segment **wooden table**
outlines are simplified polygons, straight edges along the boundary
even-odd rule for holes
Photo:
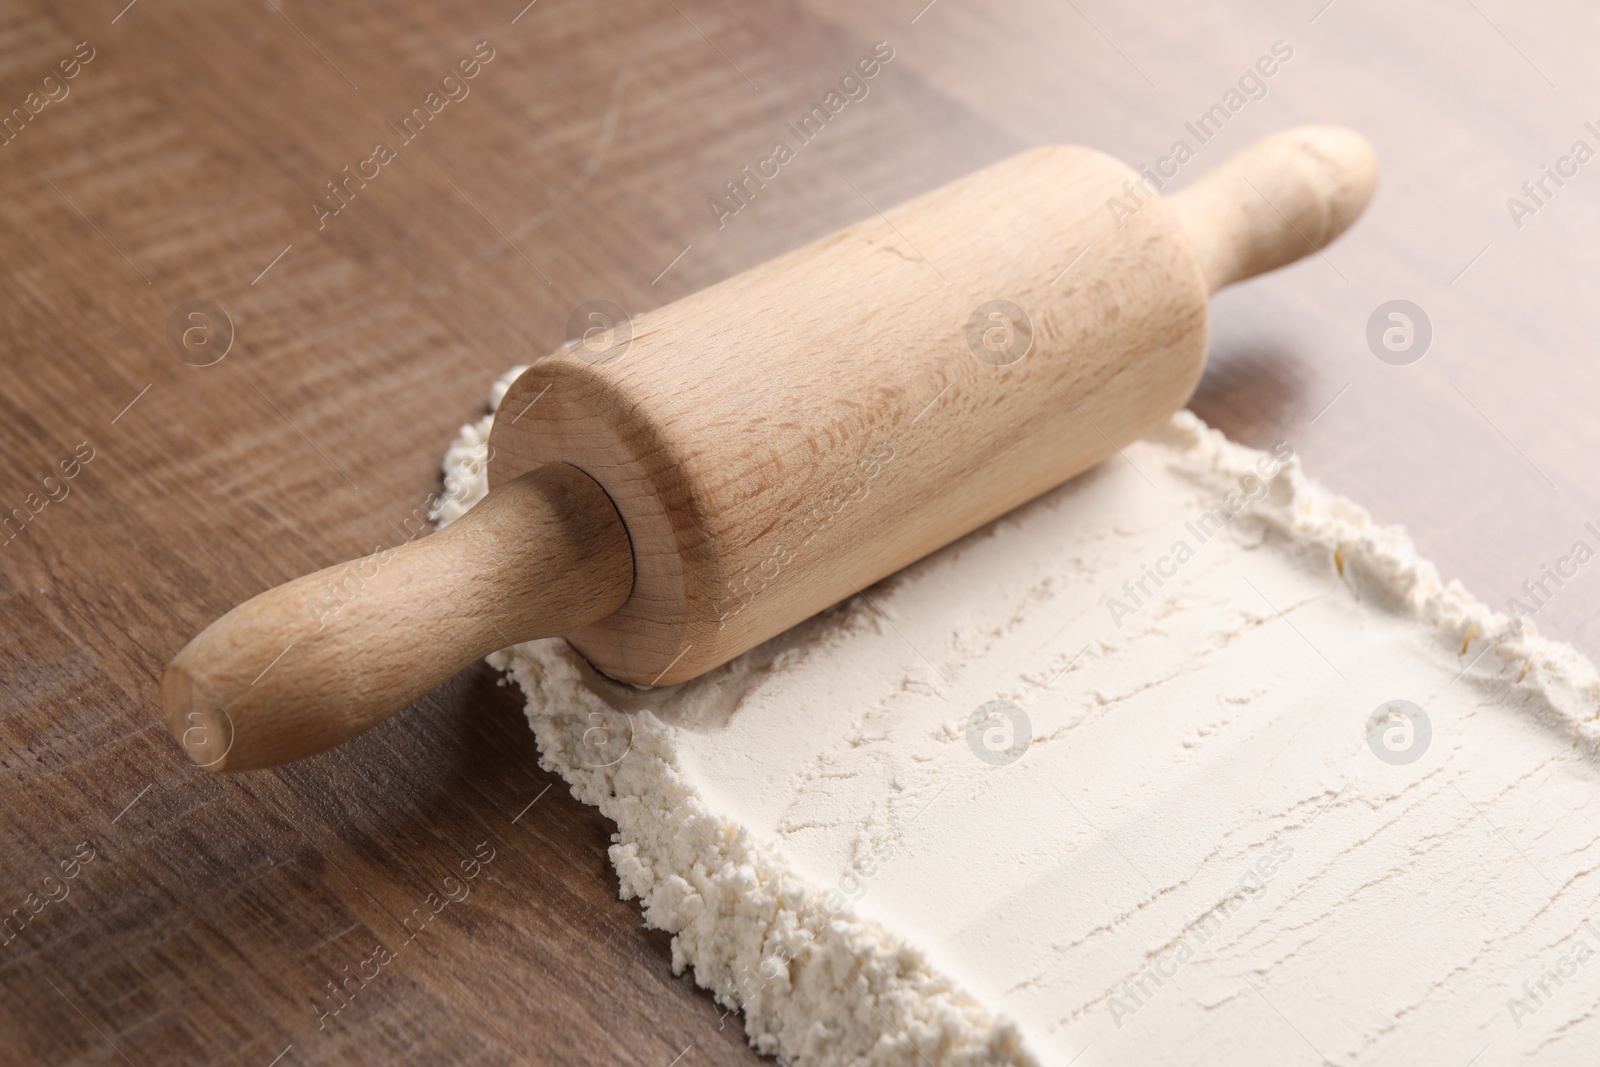
[[[1600,148],[1592,6],[1435,2],[1044,3],[639,0],[340,5],[99,0],[72,8],[28,0],[0,14],[0,108],[17,107],[0,151],[0,442],[0,510],[24,509],[1,548],[0,913],[16,915],[0,949],[0,1060],[9,1063],[675,1063],[751,1062],[739,1024],[670,967],[667,943],[621,901],[605,853],[610,828],[541,769],[515,693],[477,666],[352,745],[281,771],[218,778],[190,768],[155,717],[158,673],[186,639],[235,602],[294,576],[391,542],[437,484],[440,452],[502,370],[555,348],[576,305],[595,298],[647,310],[1022,148],[1051,140],[1093,144],[1131,161],[1152,163],[1280,40],[1293,52],[1182,171],[1181,183],[1272,128],[1304,121],[1343,121],[1370,135],[1387,169],[1369,216],[1328,252],[1215,301],[1213,362],[1193,403],[1200,415],[1251,445],[1287,439],[1315,475],[1408,530],[1442,569],[1499,606],[1599,523],[1596,330],[1600,163],[1589,163],[1515,221],[1506,201],[1580,139]],[[894,51],[881,73],[734,215],[707,203],[788,132],[880,40]],[[357,970],[482,842],[493,861],[334,1017],[326,988]],[[1552,592],[1539,627],[1599,654],[1600,562]],[[1390,366],[1368,350],[1368,316],[1392,298],[1422,306],[1434,337],[1420,362]],[[475,77],[441,82],[463,60]]]

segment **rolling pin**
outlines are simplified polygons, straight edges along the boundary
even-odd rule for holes
[[[1163,198],[1148,175],[1087,147],[1049,146],[1024,152],[634,320],[628,345],[570,345],[532,365],[506,392],[490,437],[489,495],[449,528],[355,563],[361,587],[331,616],[320,593],[353,565],[327,569],[260,594],[211,624],[172,659],[160,686],[167,723],[194,763],[220,771],[262,768],[315,754],[363,732],[485,654],[536,638],[563,636],[603,675],[640,686],[671,685],[700,675],[1080,473],[1164,422],[1189,399],[1205,364],[1209,293],[1319,250],[1346,229],[1370,201],[1378,175],[1368,142],[1342,127],[1308,126],[1277,133],[1229,159],[1186,191]]]

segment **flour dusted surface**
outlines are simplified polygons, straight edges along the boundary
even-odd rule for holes
[[[1240,448],[1182,412],[1161,432],[1088,474],[703,678],[645,693],[601,678],[561,641],[534,642],[492,657],[525,691],[543,762],[618,825],[611,854],[624,896],[641,900],[647,922],[673,933],[674,961],[742,1015],[754,1046],[795,1064],[1430,1063],[1588,1063],[1600,1033],[1600,935],[1585,920],[1600,913],[1596,836],[1596,673],[1584,658],[1485,608],[1355,506],[1308,483],[1286,446],[1268,454]],[[488,417],[450,448],[442,522],[455,518],[483,492]]]

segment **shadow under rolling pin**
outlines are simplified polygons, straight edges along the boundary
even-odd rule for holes
[[[310,756],[358,735],[488,652],[535,638],[563,636],[603,674],[638,685],[672,684],[700,675],[1074,476],[1160,424],[1188,400],[1204,366],[1210,292],[1301,258],[1337,238],[1365,208],[1377,184],[1377,160],[1364,138],[1343,128],[1308,125],[1267,137],[1170,199],[1156,195],[1134,169],[1090,148],[1034,148],[636,319],[625,357],[597,364],[572,347],[536,363],[510,387],[500,409],[515,411],[537,398],[537,416],[494,423],[489,496],[448,529],[367,560],[377,573],[336,615],[317,611],[317,597],[336,567],[262,593],[213,622],[173,659],[161,682],[167,724],[197,765],[243,771]]]

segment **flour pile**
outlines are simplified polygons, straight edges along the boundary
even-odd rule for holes
[[[610,852],[624,898],[639,898],[647,922],[672,933],[673,963],[742,1014],[754,1047],[800,1065],[1440,1063],[1591,1062],[1600,1030],[1600,832],[1600,682],[1587,659],[1484,606],[1417,556],[1405,536],[1306,480],[1287,445],[1265,454],[1232,444],[1187,412],[1110,462],[708,675],[673,689],[643,692],[602,679],[561,641],[533,642],[490,658],[524,689],[543,762],[618,826]],[[488,417],[449,449],[442,524],[483,495]]]

